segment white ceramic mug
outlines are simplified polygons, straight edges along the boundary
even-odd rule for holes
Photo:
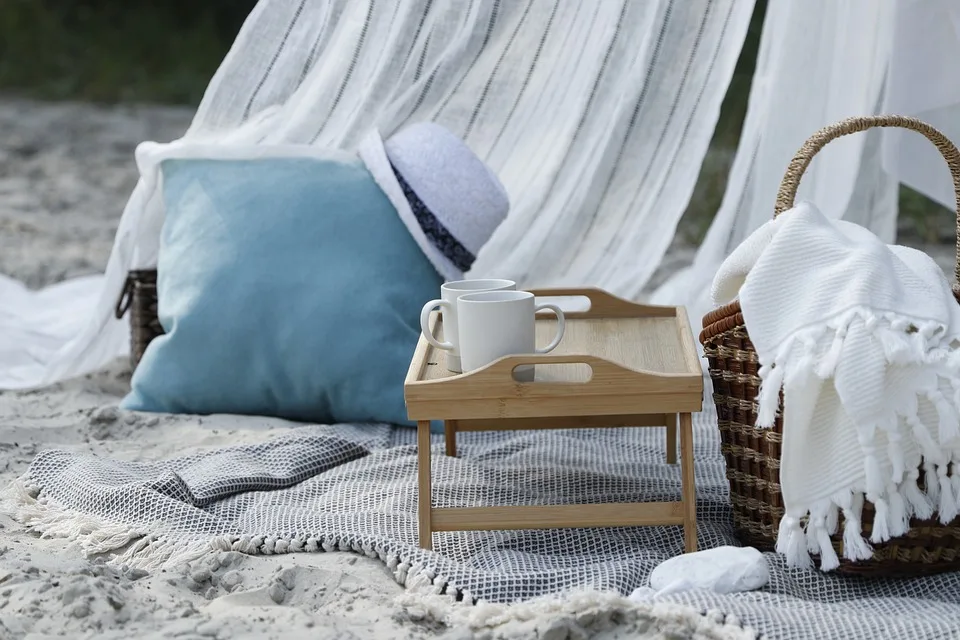
[[[516,283],[510,280],[500,279],[470,279],[445,283],[441,287],[441,298],[430,301],[423,307],[420,320],[422,333],[427,341],[436,348],[446,350],[446,366],[449,371],[460,373],[462,371],[458,335],[457,302],[459,297],[466,294],[490,291],[516,290]],[[430,314],[436,308],[440,308],[445,341],[441,342],[431,333],[429,323]]]
[[[558,306],[551,304],[536,304],[534,295],[526,291],[490,291],[463,295],[457,301],[458,327],[462,370],[468,372],[480,368],[502,357],[510,355],[545,354],[555,349],[560,343],[564,335],[565,319],[563,312]],[[536,313],[541,310],[551,310],[556,316],[558,325],[556,335],[550,344],[542,348],[536,348]],[[532,365],[517,368],[514,373],[516,380],[533,381],[534,369]]]

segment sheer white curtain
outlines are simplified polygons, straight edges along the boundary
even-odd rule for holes
[[[294,142],[350,149],[374,126],[386,136],[410,121],[435,120],[462,136],[503,179],[514,204],[509,218],[479,257],[473,273],[513,277],[526,284],[590,283],[627,293],[643,285],[658,266],[689,199],[750,20],[752,0],[260,0],[211,83],[185,138],[221,141]],[[59,294],[15,292],[16,284],[0,280],[0,387],[31,387],[91,370],[127,351],[127,322],[113,319],[112,310],[128,269],[155,265],[163,213],[153,186],[140,181],[124,212],[104,278],[66,284]],[[56,318],[69,318],[67,326],[57,325]]]
[[[960,3],[956,0],[899,0],[896,12],[893,42],[894,51],[889,72],[888,90],[884,107],[885,112],[914,116],[936,127],[956,143],[960,143]],[[914,133],[891,130],[884,132],[883,149],[883,167],[904,183],[953,210],[955,206],[953,186],[941,155],[926,139]]]
[[[746,118],[722,204],[690,268],[678,272],[654,293],[653,301],[688,305],[691,317],[697,319],[710,310],[709,286],[720,263],[746,236],[772,217],[776,193],[786,166],[807,137],[821,127],[846,117],[878,113],[884,101],[896,3],[871,0],[770,0],[767,10]],[[797,198],[813,201],[826,215],[863,224],[888,241],[893,241],[897,211],[897,182],[881,168],[881,132],[871,132],[838,139],[819,153],[802,180]]]

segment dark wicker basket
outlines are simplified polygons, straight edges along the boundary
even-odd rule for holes
[[[757,398],[760,383],[757,354],[750,340],[739,303],[735,301],[704,316],[700,340],[709,364],[721,437],[721,449],[726,462],[735,527],[742,543],[766,550],[774,550],[779,522],[784,513],[779,481],[782,435],[782,401],[773,429],[756,428]],[[830,537],[841,561],[838,572],[869,576],[910,576],[960,570],[960,520],[960,516],[945,526],[934,520],[912,520],[908,534],[874,546],[874,558],[854,563],[843,558],[842,533]],[[915,119],[897,116],[877,116],[848,119],[822,129],[806,141],[789,165],[778,192],[774,216],[791,208],[802,176],[815,154],[830,141],[838,137],[876,127],[902,127],[922,133],[938,147],[949,165],[958,199],[958,231],[960,227],[960,151],[936,129]],[[874,516],[872,505],[866,502],[862,516],[863,531],[869,536]],[[957,283],[960,283],[960,239],[958,235]],[[960,302],[960,291],[955,283],[954,294]]]
[[[115,310],[116,318],[121,318],[129,309],[130,315],[130,357],[131,365],[135,369],[148,345],[154,338],[165,333],[158,319],[157,270],[134,270],[129,272],[123,289]]]

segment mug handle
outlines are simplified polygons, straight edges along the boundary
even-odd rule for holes
[[[421,328],[423,335],[427,342],[436,348],[444,350],[452,350],[456,347],[450,342],[440,342],[432,333],[429,326],[430,313],[436,308],[447,309],[452,313],[452,305],[447,301],[441,299],[437,299],[426,303],[422,309],[420,319]]]
[[[557,319],[558,324],[557,333],[552,342],[547,347],[535,349],[535,353],[540,354],[545,354],[554,350],[559,344],[563,337],[565,329],[565,317],[563,312],[557,305],[544,303],[535,306],[535,313],[542,310],[548,310],[554,313]]]

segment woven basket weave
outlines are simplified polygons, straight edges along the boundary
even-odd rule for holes
[[[130,357],[131,365],[135,369],[149,343],[164,332],[158,319],[157,290],[157,270],[134,270],[129,272],[123,289],[116,306],[115,315],[119,320],[129,309],[130,315]]]
[[[784,513],[779,481],[782,435],[782,402],[773,429],[756,428],[757,405],[756,398],[760,384],[758,357],[749,337],[738,300],[705,315],[700,336],[708,362],[721,435],[721,447],[726,463],[736,530],[741,542],[765,550],[773,550],[780,520]],[[874,558],[854,563],[843,558],[842,527],[831,539],[841,561],[838,572],[877,576],[906,576],[936,573],[960,569],[960,521],[960,517],[945,526],[934,520],[912,520],[908,534],[874,546]],[[960,178],[960,152],[942,133],[920,121],[902,116],[878,116],[847,119],[822,129],[807,140],[790,163],[778,191],[774,217],[792,207],[801,177],[817,152],[835,138],[875,127],[901,127],[922,133],[939,149],[949,166],[957,197],[958,227],[956,283],[953,288],[954,296],[960,301]],[[872,505],[866,502],[862,516],[863,530],[869,537],[874,515]]]

